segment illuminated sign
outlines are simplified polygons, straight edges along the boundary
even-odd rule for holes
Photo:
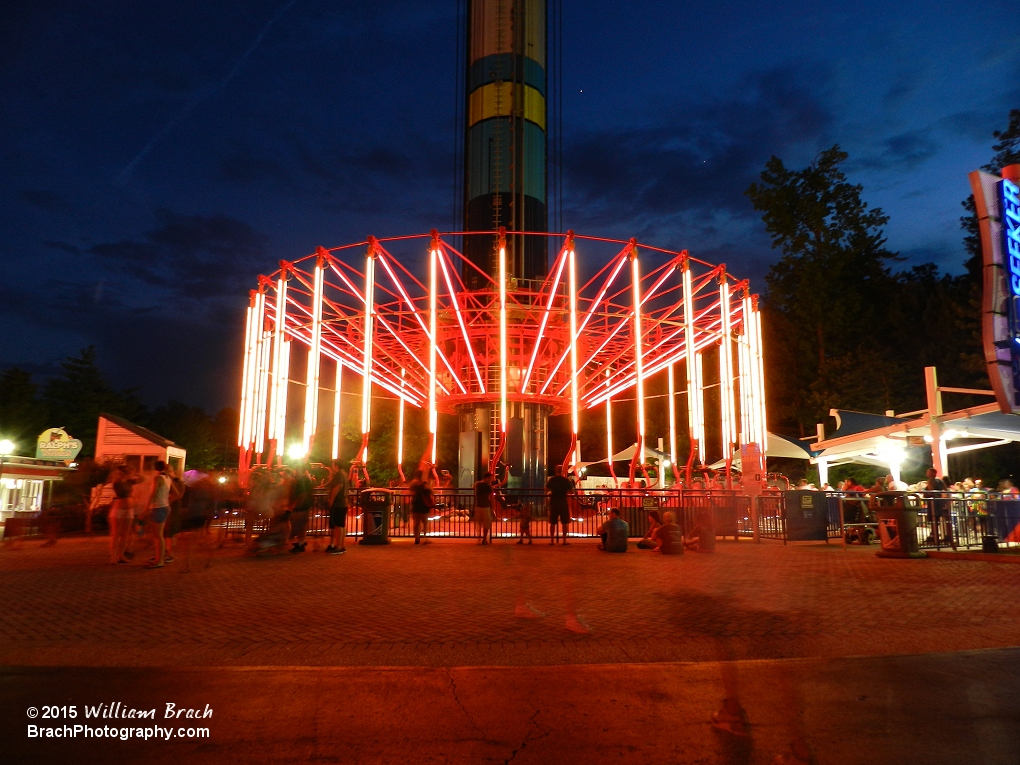
[[[1002,231],[1002,244],[1001,255],[1003,268],[1009,288],[1009,294],[1006,300],[1009,332],[1012,341],[1009,345],[1010,364],[1013,383],[1013,407],[1020,405],[1020,187],[1008,179],[1003,179],[999,185],[999,197],[1000,223]]]
[[[55,460],[73,460],[82,449],[82,442],[77,439],[72,439],[63,428],[50,428],[43,432],[37,440],[37,458]]]
[[[1020,187],[1005,178],[1000,185],[1000,204],[1003,239],[1003,251],[1007,258],[1010,277],[1009,282],[1013,296],[1020,296]]]

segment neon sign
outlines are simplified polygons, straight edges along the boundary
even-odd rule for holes
[[[1011,290],[1014,296],[1020,296],[1020,188],[1010,180],[1004,179],[1000,185],[1000,201],[1002,214],[1003,234],[1003,248],[1008,258]]]

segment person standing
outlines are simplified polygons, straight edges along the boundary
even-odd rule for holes
[[[411,496],[412,519],[415,544],[421,544],[420,536],[428,534],[428,521],[429,513],[434,507],[434,498],[431,487],[425,479],[422,469],[414,470],[412,480],[408,486]]]
[[[170,491],[172,484],[170,477],[166,474],[167,464],[161,460],[157,460],[154,465],[156,473],[147,505],[149,509],[149,524],[154,543],[155,555],[146,568],[159,568],[164,566],[166,551],[164,536],[164,527],[169,514],[170,506]]]
[[[141,477],[134,474],[130,467],[118,466],[113,470],[110,480],[114,496],[110,506],[108,516],[111,538],[111,564],[128,563],[134,555],[127,548],[134,526],[134,504],[132,496],[134,485],[143,481]]]
[[[345,553],[346,521],[348,513],[348,499],[349,479],[339,460],[334,460],[331,469],[331,474],[328,482],[329,520],[331,532],[331,543],[326,547],[325,553],[338,555]]]
[[[492,483],[492,472],[486,472],[481,479],[474,484],[475,504],[474,520],[479,529],[481,545],[491,544],[492,540],[491,536],[494,517],[492,506],[492,501],[494,490]]]
[[[562,537],[561,544],[567,544],[567,534],[570,517],[568,497],[574,486],[572,482],[564,476],[562,466],[556,465],[555,474],[547,480],[546,488],[548,499],[550,534],[550,544],[555,544],[557,539],[557,526],[561,528]]]

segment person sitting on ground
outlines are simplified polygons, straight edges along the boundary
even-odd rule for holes
[[[666,512],[664,516],[664,523],[657,528],[653,535],[653,539],[656,545],[656,551],[665,555],[681,555],[684,551],[684,540],[682,532],[676,521],[674,512]]]
[[[620,516],[620,508],[612,508],[610,512],[610,518],[601,525],[599,532],[603,542],[597,547],[607,552],[626,552],[628,544],[629,526]]]
[[[652,550],[656,549],[657,545],[653,538],[654,534],[663,525],[662,518],[657,510],[651,510],[648,515],[649,521],[649,527],[647,532],[643,538],[637,542],[636,546],[640,549],[648,549]]]
[[[697,552],[701,551],[700,539],[703,532],[700,524],[696,524],[689,535],[683,538],[683,545],[686,550]]]

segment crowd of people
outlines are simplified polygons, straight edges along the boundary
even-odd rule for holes
[[[193,544],[197,539],[196,532],[206,533],[214,515],[216,488],[207,477],[187,487],[171,466],[160,459],[152,464],[151,470],[142,470],[130,463],[112,465],[104,483],[95,488],[90,509],[106,512],[110,536],[110,565],[131,565],[143,544],[151,544],[152,556],[143,566],[147,569],[157,569],[175,561],[174,548],[179,545],[185,559],[184,570],[191,570]]]

